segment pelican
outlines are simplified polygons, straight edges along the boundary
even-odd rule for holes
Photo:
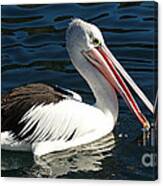
[[[31,84],[14,89],[9,93],[2,97],[2,133],[1,138],[2,148],[22,151],[31,150],[35,155],[40,156],[51,152],[60,151],[70,148],[90,143],[97,140],[110,133],[113,129],[117,121],[119,109],[118,108],[117,92],[121,95],[130,109],[135,115],[145,129],[149,129],[150,125],[147,119],[143,114],[131,93],[131,89],[136,93],[149,110],[153,113],[153,105],[148,99],[113,55],[106,45],[101,32],[97,26],[76,18],[69,25],[66,32],[66,47],[71,60],[74,66],[78,71],[81,76],[85,79],[91,89],[96,100],[94,106],[83,102],[80,95],[72,91],[57,86],[53,87],[41,83]]]

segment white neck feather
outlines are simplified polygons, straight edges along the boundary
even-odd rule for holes
[[[112,87],[98,71],[87,61],[79,54],[71,57],[73,63],[76,68],[82,76],[87,82],[93,93],[96,99],[96,104],[94,105],[104,112],[106,116],[110,116],[110,112],[113,115],[114,119],[114,121],[116,121],[118,116],[118,101],[117,96],[115,91]]]

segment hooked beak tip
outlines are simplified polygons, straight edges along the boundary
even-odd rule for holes
[[[148,121],[146,120],[143,124],[143,128],[145,131],[149,131],[150,127],[150,125]]]

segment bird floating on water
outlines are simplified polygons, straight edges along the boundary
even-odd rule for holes
[[[73,19],[66,32],[66,47],[73,64],[80,74],[86,81],[91,89],[96,100],[95,106],[83,102],[80,95],[72,91],[58,87],[51,87],[47,85],[39,83],[35,84],[30,84],[14,89],[2,98],[2,133],[1,138],[2,148],[16,150],[32,150],[34,154],[40,156],[50,152],[59,151],[84,144],[90,143],[110,133],[113,129],[117,120],[118,114],[118,104],[117,93],[119,93],[136,116],[144,128],[149,128],[150,126],[148,121],[141,111],[131,93],[130,89],[133,89],[151,112],[153,113],[153,106],[144,94],[116,59],[106,45],[102,35],[97,26],[86,22],[80,19]],[[126,83],[131,87],[129,89]]]

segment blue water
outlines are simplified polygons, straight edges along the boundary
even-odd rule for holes
[[[1,7],[2,15],[2,93],[6,93],[13,88],[30,83],[42,82],[53,85],[57,84],[63,87],[71,89],[77,92],[83,97],[84,101],[91,104],[94,103],[94,98],[87,84],[78,73],[72,65],[65,47],[65,31],[71,19],[77,17],[97,25],[101,29],[107,45],[115,56],[129,73],[151,101],[153,104],[156,95],[157,87],[156,79],[157,77],[157,5],[152,1],[148,2],[112,3],[76,4],[31,5],[6,5]],[[156,177],[155,166],[146,167],[142,165],[142,156],[146,153],[155,153],[155,147],[151,146],[149,138],[145,146],[142,145],[142,134],[141,127],[139,123],[129,110],[123,100],[119,96],[120,112],[118,122],[113,134],[118,141],[108,157],[104,155],[100,160],[99,156],[92,161],[92,156],[86,156],[79,152],[77,155],[72,155],[67,151],[68,158],[63,156],[59,161],[56,154],[51,162],[58,162],[49,165],[50,173],[44,169],[42,174],[42,164],[38,166],[31,153],[26,153],[2,151],[2,176],[39,177],[81,178],[102,179],[131,179],[152,180]],[[140,103],[145,115],[153,123],[153,117],[144,106]],[[95,168],[93,162],[101,162]],[[73,164],[79,165],[74,168]],[[83,169],[84,166],[89,168]],[[80,166],[78,162],[82,162]]]

